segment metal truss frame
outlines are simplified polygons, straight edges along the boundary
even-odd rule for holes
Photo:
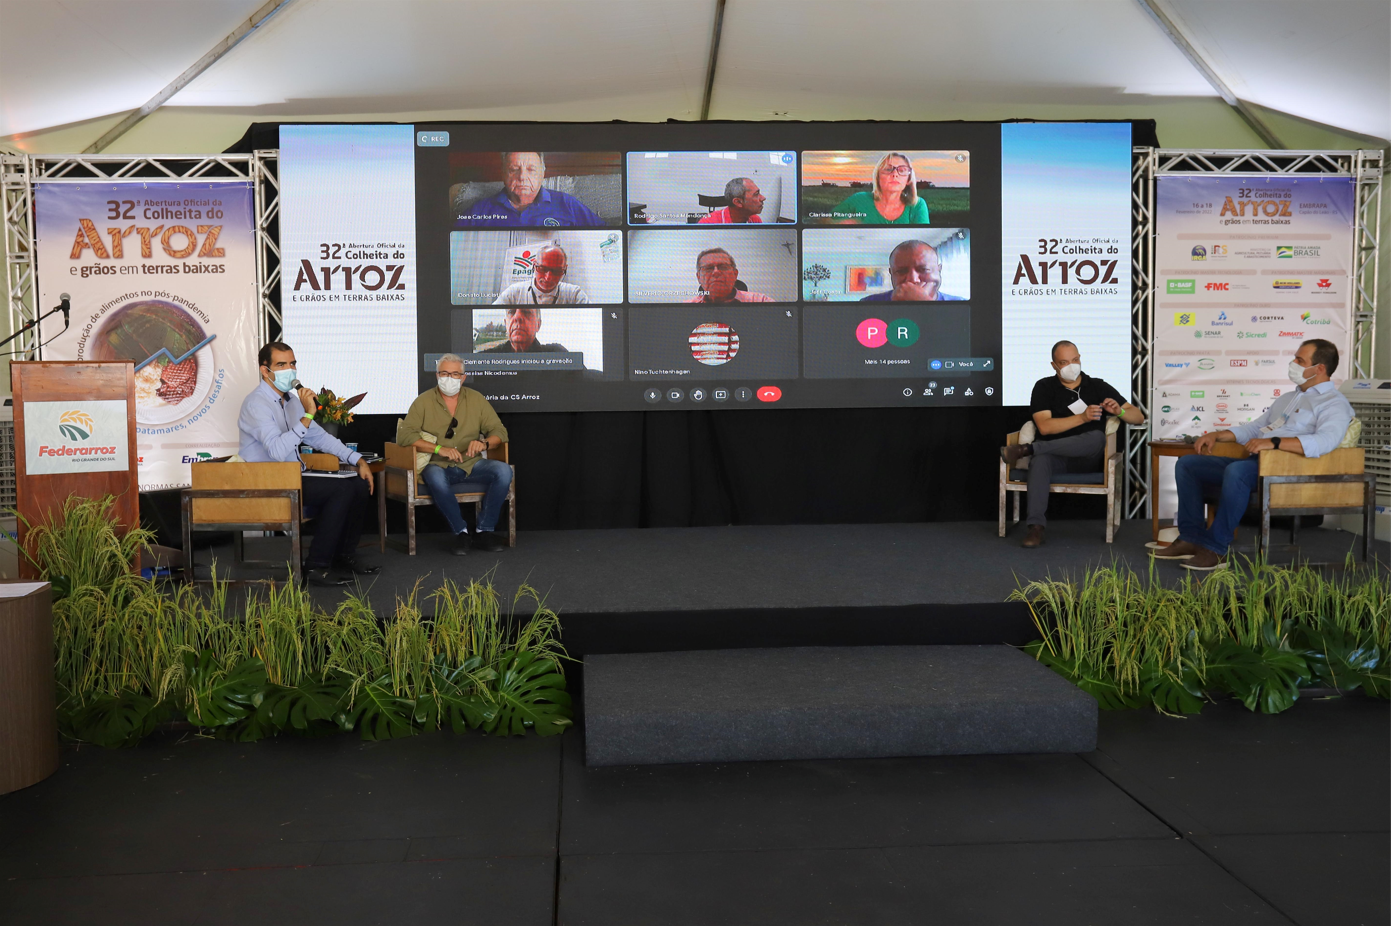
[[[252,156],[252,171],[254,182],[254,214],[256,271],[259,312],[260,343],[265,344],[281,335],[282,319],[280,301],[281,255],[279,237],[280,191],[278,150],[256,150]]]
[[[1137,147],[1133,149],[1131,202],[1132,220],[1132,403],[1145,414],[1148,424],[1145,428],[1127,429],[1123,465],[1123,516],[1128,519],[1149,516],[1150,498],[1150,456],[1149,452],[1151,384],[1153,380],[1152,359],[1154,300],[1154,260],[1155,240],[1154,213],[1156,148]]]
[[[1376,344],[1375,323],[1380,269],[1379,242],[1385,160],[1383,150],[1311,151],[1277,151],[1138,148],[1133,149],[1132,175],[1133,255],[1133,402],[1146,411],[1155,383],[1152,349],[1154,344],[1155,250],[1155,183],[1160,176],[1193,176],[1199,174],[1222,174],[1235,176],[1350,177],[1356,181],[1355,223],[1353,241],[1350,371],[1355,378],[1369,378],[1374,368]],[[1150,456],[1146,439],[1128,440],[1124,484],[1127,517],[1150,517]]]
[[[209,179],[254,180],[254,156],[241,154],[197,155],[5,155],[0,155],[0,195],[3,199],[9,332],[13,332],[39,315],[35,258],[33,188],[36,182],[84,182],[114,180],[146,180]],[[41,359],[38,327],[28,330],[14,345],[13,356],[25,359]],[[266,327],[264,306],[260,326]]]

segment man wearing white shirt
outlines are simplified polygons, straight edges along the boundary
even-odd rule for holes
[[[1181,541],[1153,554],[1159,559],[1181,560],[1185,568],[1206,572],[1225,567],[1228,547],[1258,479],[1259,461],[1257,454],[1268,449],[1314,458],[1338,448],[1354,416],[1351,405],[1330,380],[1340,361],[1336,346],[1323,338],[1303,341],[1288,368],[1288,375],[1298,388],[1279,397],[1261,417],[1232,429],[1206,434],[1195,441],[1195,454],[1178,459],[1175,474],[1179,503],[1177,518]],[[1205,528],[1203,489],[1207,486],[1220,486],[1222,495],[1212,526]],[[1243,459],[1213,456],[1210,452],[1216,442],[1241,442],[1250,455]]]
[[[509,285],[498,296],[492,304],[568,305],[582,305],[590,303],[587,294],[577,285],[566,283],[563,279],[567,271],[567,254],[557,245],[546,245],[533,263],[533,278],[529,281],[522,281]]]

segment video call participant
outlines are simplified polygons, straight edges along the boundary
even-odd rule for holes
[[[1177,525],[1180,541],[1152,553],[1156,559],[1180,560],[1185,568],[1204,572],[1224,568],[1234,531],[1247,506],[1259,472],[1259,452],[1269,449],[1315,459],[1339,447],[1354,416],[1351,404],[1330,380],[1340,361],[1337,346],[1325,339],[1310,339],[1300,345],[1288,367],[1288,376],[1297,388],[1277,398],[1263,415],[1236,428],[1204,434],[1194,442],[1195,454],[1178,458],[1174,474],[1178,497]],[[1242,459],[1210,455],[1215,443],[1242,443],[1250,455]],[[1204,488],[1220,488],[1221,496],[1212,524],[1205,528]]]
[[[740,302],[773,302],[772,298],[765,294],[743,290],[737,287],[738,269],[732,256],[722,248],[711,248],[698,253],[696,263],[696,274],[700,289],[699,295],[685,301],[689,303],[725,304]]]
[[[937,250],[927,243],[919,240],[912,239],[899,243],[889,254],[888,268],[893,285],[893,289],[863,297],[860,302],[919,301],[964,301],[962,298],[941,292],[941,263]]]
[[[547,189],[541,186],[547,172],[542,152],[503,152],[501,156],[504,188],[498,193],[479,201],[466,213],[459,217],[458,224],[481,228],[539,226],[562,227],[591,227],[604,226],[604,221],[580,200],[563,192]]]
[[[465,488],[486,493],[478,518],[473,547],[491,552],[501,551],[504,543],[492,533],[512,481],[512,471],[507,463],[480,457],[484,451],[495,449],[507,440],[507,432],[489,402],[479,392],[462,386],[466,376],[460,356],[449,352],[437,360],[437,386],[419,395],[412,403],[395,436],[398,445],[433,455],[420,474],[435,504],[445,518],[455,538],[451,551],[456,555],[467,555],[470,544],[467,526],[455,493]]]
[[[846,198],[833,209],[833,214],[838,221],[850,224],[878,225],[883,224],[928,224],[930,220],[929,210],[918,194],[913,166],[908,157],[897,152],[889,152],[879,160],[872,174],[873,192],[859,191]]]
[[[1125,401],[1117,391],[1103,380],[1082,373],[1078,349],[1071,341],[1058,341],[1053,348],[1051,365],[1057,374],[1039,380],[1033,388],[1030,409],[1038,432],[1034,443],[1000,448],[1002,458],[1012,468],[1024,457],[1032,457],[1028,473],[1028,504],[1027,533],[1021,545],[1029,549],[1043,544],[1050,482],[1056,471],[1076,473],[1101,471],[1106,440],[1104,414],[1116,416],[1130,424],[1139,425],[1145,421],[1142,412]]]
[[[765,198],[753,180],[749,178],[735,178],[726,183],[725,195],[727,206],[715,210],[699,220],[697,224],[729,224],[762,223],[760,215],[765,203]]]
[[[521,306],[514,306],[506,309],[506,325],[507,339],[499,344],[477,351],[483,353],[565,352],[566,348],[559,343],[545,344],[538,341],[536,336],[542,324],[541,308]]]
[[[533,264],[533,276],[531,281],[519,281],[508,286],[498,295],[493,304],[531,304],[580,305],[589,303],[588,296],[579,286],[563,282],[567,269],[567,254],[558,245],[546,245]]]
[[[300,462],[299,448],[302,443],[356,467],[360,478],[305,477],[301,485],[303,507],[315,509],[314,529],[306,564],[306,579],[316,586],[338,586],[350,583],[352,575],[372,575],[381,567],[364,563],[357,555],[364,514],[373,490],[373,475],[360,454],[349,449],[312,420],[317,408],[315,392],[298,384],[295,352],[284,342],[271,342],[260,348],[258,359],[261,382],[243,402],[239,417],[239,456],[245,462]]]

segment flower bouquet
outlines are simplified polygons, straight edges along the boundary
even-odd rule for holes
[[[329,388],[321,388],[317,395],[318,409],[313,419],[323,428],[331,434],[336,434],[339,426],[351,423],[354,419],[352,411],[366,396],[367,392],[348,398],[339,397]]]

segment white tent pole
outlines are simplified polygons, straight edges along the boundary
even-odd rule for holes
[[[83,154],[99,153],[162,105],[273,16],[291,4],[295,0],[269,0],[265,4],[218,43],[207,53],[139,108],[133,111],[84,150]]]
[[[1287,147],[1269,126],[1265,124],[1253,108],[1236,96],[1224,81],[1213,69],[1199,52],[1180,31],[1170,16],[1160,8],[1158,0],[1137,0],[1137,2],[1152,20],[1156,22],[1174,44],[1225,101],[1271,149],[1283,149]]]

